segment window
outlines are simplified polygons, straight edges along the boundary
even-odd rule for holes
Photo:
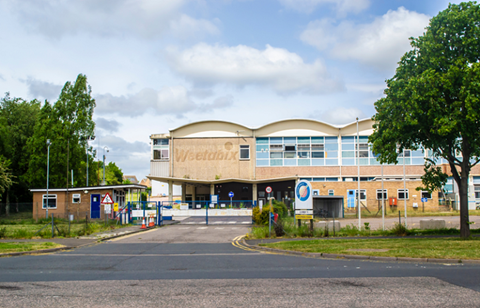
[[[335,195],[334,194],[334,190],[333,189],[329,189],[328,191],[328,195],[331,196]]]
[[[54,208],[53,209],[57,207],[56,205],[57,195],[48,195],[48,198],[47,195],[43,195],[43,199],[42,208],[45,209],[46,209],[46,205],[48,204],[48,208],[50,209]]]
[[[430,192],[426,191],[422,191],[421,194],[422,198],[426,198],[431,199],[432,197]]]
[[[475,185],[474,189],[475,193],[475,197],[476,199],[480,199],[480,185]]]
[[[153,139],[153,144],[156,145],[169,145],[169,139]]]
[[[382,200],[382,190],[380,189],[378,189],[376,190],[377,194],[377,200]],[[388,199],[388,195],[387,190],[383,190],[383,200],[387,200]]]
[[[283,145],[279,144],[271,144],[270,147],[270,151],[283,151]]]
[[[362,190],[361,188],[360,193],[360,200],[362,201],[366,201],[366,190]],[[356,198],[358,198],[358,190],[354,190],[356,191]]]
[[[72,197],[72,203],[80,203],[81,199],[80,196],[82,195],[78,194],[73,194]]]
[[[399,189],[397,191],[397,196],[398,200],[403,200],[407,199],[408,201],[409,197],[409,192],[407,188],[407,190]]]
[[[167,149],[163,149],[161,150],[154,150],[154,159],[168,159],[169,157],[169,150]]]
[[[296,145],[285,145],[285,151],[296,151]]]
[[[250,154],[249,145],[240,145],[240,159],[243,160],[249,160],[250,158]]]

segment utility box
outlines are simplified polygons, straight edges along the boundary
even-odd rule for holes
[[[389,200],[389,205],[392,206],[397,206],[397,198],[395,197],[390,197]]]

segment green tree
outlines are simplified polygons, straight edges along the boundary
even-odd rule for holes
[[[26,178],[33,187],[45,187],[46,181],[47,147],[46,143],[47,139],[51,139],[50,154],[50,186],[54,187],[79,186],[85,186],[86,180],[87,138],[94,135],[95,124],[92,117],[95,106],[95,101],[91,96],[91,88],[87,83],[86,75],[79,74],[74,84],[67,82],[64,86],[58,99],[52,107],[47,100],[40,112],[34,134],[28,141],[28,146],[30,157],[29,167]],[[93,157],[89,154],[89,164],[94,170]],[[70,183],[70,173],[72,169],[74,173],[74,183]],[[92,172],[92,180],[96,172]]]
[[[8,167],[9,167],[10,162],[8,161],[4,158],[0,157],[0,196],[14,183],[13,180],[14,176],[13,175],[10,171]],[[7,217],[8,215],[8,208],[7,210]],[[0,197],[0,201],[2,200]]]
[[[121,169],[113,162],[109,162],[105,167],[105,177],[106,185],[115,185],[122,184],[123,178],[123,173]],[[98,174],[101,182],[102,180],[103,182],[103,163],[99,161],[99,165]]]
[[[40,110],[40,101],[34,100],[29,102],[19,98],[11,98],[8,92],[0,101],[0,152],[9,163],[9,167],[16,181],[3,192],[3,198],[7,203],[7,216],[9,211],[9,205],[10,199],[14,198],[17,202],[31,200],[31,195],[28,189],[28,184],[24,181],[24,176],[27,171],[30,158],[26,146],[27,140],[33,135],[35,126]]]
[[[459,188],[460,200],[460,222],[461,238],[470,237],[468,206],[468,178],[472,167],[478,164],[480,155],[480,47],[480,8],[475,1],[457,4],[450,4],[447,9],[431,19],[424,35],[417,38],[411,38],[412,49],[403,56],[393,77],[387,81],[386,97],[375,102],[376,114],[371,118],[375,121],[374,132],[368,140],[373,144],[373,151],[379,154],[379,160],[383,163],[397,163],[397,158],[403,149],[416,149],[423,148],[431,150],[430,158],[425,165],[426,175],[422,177],[423,183],[429,190],[444,184],[448,176],[436,164],[442,158],[448,162],[451,173]]]

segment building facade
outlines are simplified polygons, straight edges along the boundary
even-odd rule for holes
[[[289,203],[294,197],[294,188],[297,181],[305,179],[311,182],[317,204],[341,203],[346,212],[356,210],[355,198],[360,180],[360,206],[373,212],[381,208],[382,184],[387,206],[403,208],[406,202],[407,209],[437,208],[450,198],[455,200],[455,188],[451,181],[446,194],[440,191],[432,193],[416,190],[421,186],[421,177],[424,172],[424,162],[429,153],[422,150],[406,150],[401,154],[396,165],[380,165],[368,142],[368,137],[373,131],[373,120],[367,119],[356,122],[341,126],[330,125],[319,121],[306,119],[290,119],[271,123],[258,128],[252,128],[225,121],[205,121],[188,124],[171,130],[166,134],[151,134],[151,158],[150,179],[182,187],[182,201],[208,201],[211,194],[218,194],[220,200],[228,200],[228,192],[234,192],[236,200],[251,200],[263,205],[267,202],[266,186],[272,187],[275,199]],[[477,165],[472,172],[470,194],[475,208],[475,196],[480,202],[480,176],[480,169]],[[439,161],[448,173],[449,167],[445,162]],[[170,188],[168,196],[173,196]],[[422,198],[427,198],[427,202],[422,202]]]

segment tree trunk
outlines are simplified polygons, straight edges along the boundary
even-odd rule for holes
[[[462,169],[460,183],[457,183],[459,187],[460,207],[460,234],[461,238],[465,239],[470,237],[469,211],[468,206],[468,176]]]
[[[10,206],[9,193],[9,189],[7,189],[6,192],[6,205],[5,207],[6,217],[9,217],[10,211]]]

